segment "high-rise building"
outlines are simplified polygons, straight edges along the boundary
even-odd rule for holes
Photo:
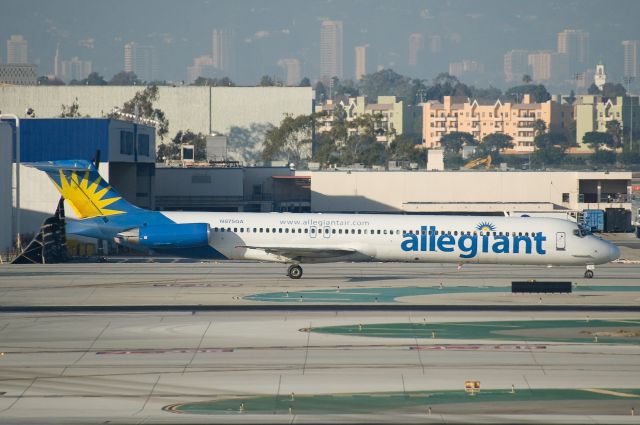
[[[158,79],[158,66],[156,52],[155,48],[152,46],[139,44],[135,42],[131,42],[124,45],[124,72],[133,72],[140,80],[149,82]]]
[[[28,44],[26,40],[20,35],[11,35],[10,39],[6,41],[7,53],[7,64],[28,64]]]
[[[193,59],[193,65],[187,67],[188,80],[190,83],[194,83],[198,77],[213,78],[215,74],[215,69],[213,66],[213,62],[212,57],[207,55],[197,57]]]
[[[480,73],[484,72],[484,65],[478,62],[471,60],[463,60],[462,62],[449,63],[449,74],[459,78],[465,74]]]
[[[423,37],[422,33],[412,33],[409,37],[408,66],[417,66],[418,62],[419,55],[424,46]]]
[[[530,53],[528,56],[528,63],[531,68],[533,81],[541,81],[560,80],[568,77],[568,55],[562,53],[558,53],[546,51],[540,51],[538,52]]]
[[[638,78],[638,50],[640,46],[640,40],[626,40],[622,42],[624,53],[624,76],[627,77]]]
[[[508,82],[521,81],[524,75],[529,73],[528,52],[524,50],[512,50],[504,55],[504,68],[505,80]]]
[[[366,73],[366,50],[369,45],[363,45],[361,46],[355,46],[355,79],[360,80]]]
[[[285,73],[285,84],[288,86],[296,86],[301,82],[300,62],[298,59],[292,58],[285,58],[279,60],[277,64],[284,69]]]
[[[60,77],[66,81],[70,81],[74,80],[79,81],[83,79],[87,78],[92,71],[92,61],[85,61],[81,60],[77,57],[73,57],[70,61],[61,61],[61,73]]]
[[[431,53],[440,53],[442,49],[442,37],[439,35],[431,35],[433,36],[429,36],[429,49]]]
[[[223,29],[214,29],[212,35],[212,54],[213,66],[218,69],[229,73],[233,71],[233,51],[232,47],[233,39],[233,33],[231,30]]]
[[[596,69],[594,77],[594,83],[598,88],[599,90],[603,90],[604,84],[606,84],[606,79],[607,79],[605,71],[605,67],[603,63],[599,62],[596,66]]]
[[[558,53],[567,55],[568,59],[568,71],[572,74],[584,71],[587,65],[589,57],[589,33],[585,31],[581,30],[566,29],[558,34],[558,38],[557,49]]]
[[[322,22],[321,26],[320,47],[320,80],[327,85],[333,77],[343,78],[343,25],[342,21],[337,21],[327,20]]]
[[[58,44],[55,51],[54,60],[54,75],[56,78],[60,78],[62,74],[61,63],[61,61],[59,51],[59,44]]]

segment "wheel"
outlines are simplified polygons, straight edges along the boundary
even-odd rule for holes
[[[291,278],[292,279],[300,279],[303,273],[302,267],[298,265],[292,265],[288,267],[287,276]]]
[[[594,273],[593,272],[592,270],[586,270],[584,276],[586,278],[593,278]]]

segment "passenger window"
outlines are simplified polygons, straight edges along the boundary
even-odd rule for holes
[[[328,234],[329,233],[329,229],[327,227],[325,230],[325,234]]]
[[[269,227],[268,229],[267,227],[265,230],[266,233],[269,233],[270,231]]]
[[[332,232],[330,233],[335,234],[336,233],[336,229],[332,229]]]
[[[357,232],[359,234],[361,234],[361,229],[358,229]]]
[[[283,229],[281,228],[279,228],[278,231],[279,233],[283,233]]]
[[[316,233],[316,229],[314,228],[312,228],[311,231],[312,234],[315,234]]]
[[[355,234],[355,229],[351,229],[351,234]]]
[[[240,232],[243,233],[244,232],[244,228],[240,228]]]
[[[454,231],[454,235],[457,236],[458,235],[458,231]]]
[[[227,228],[227,232],[231,232],[231,228]]]
[[[276,228],[272,228],[272,233],[276,233]]]
[[[289,229],[287,228],[285,228],[285,233],[289,233]]]
[[[234,228],[233,231],[237,233],[238,229],[236,228]]]
[[[226,230],[224,228],[220,228],[220,231],[223,232]]]
[[[391,235],[395,234],[393,232],[393,230],[389,230],[389,234]]]
[[[304,230],[304,233],[308,233],[308,229],[306,227]]]
[[[379,228],[377,231],[378,236],[379,235],[381,234],[381,230]]]
[[[216,227],[214,227],[213,231],[216,232],[218,231],[218,228]]]

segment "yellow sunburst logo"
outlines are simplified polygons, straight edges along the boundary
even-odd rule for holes
[[[122,211],[109,209],[105,208],[122,198],[118,196],[109,198],[105,198],[111,187],[109,186],[100,187],[101,177],[98,175],[93,182],[90,182],[89,171],[84,172],[80,179],[77,173],[72,170],[68,179],[63,170],[59,170],[60,185],[52,178],[53,182],[61,194],[69,203],[80,218],[87,218],[120,214],[125,213]]]

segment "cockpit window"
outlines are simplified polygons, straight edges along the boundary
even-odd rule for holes
[[[578,224],[578,228],[573,230],[574,235],[575,235],[582,238],[590,234],[591,234],[590,229],[589,229],[586,227],[579,225]]]

